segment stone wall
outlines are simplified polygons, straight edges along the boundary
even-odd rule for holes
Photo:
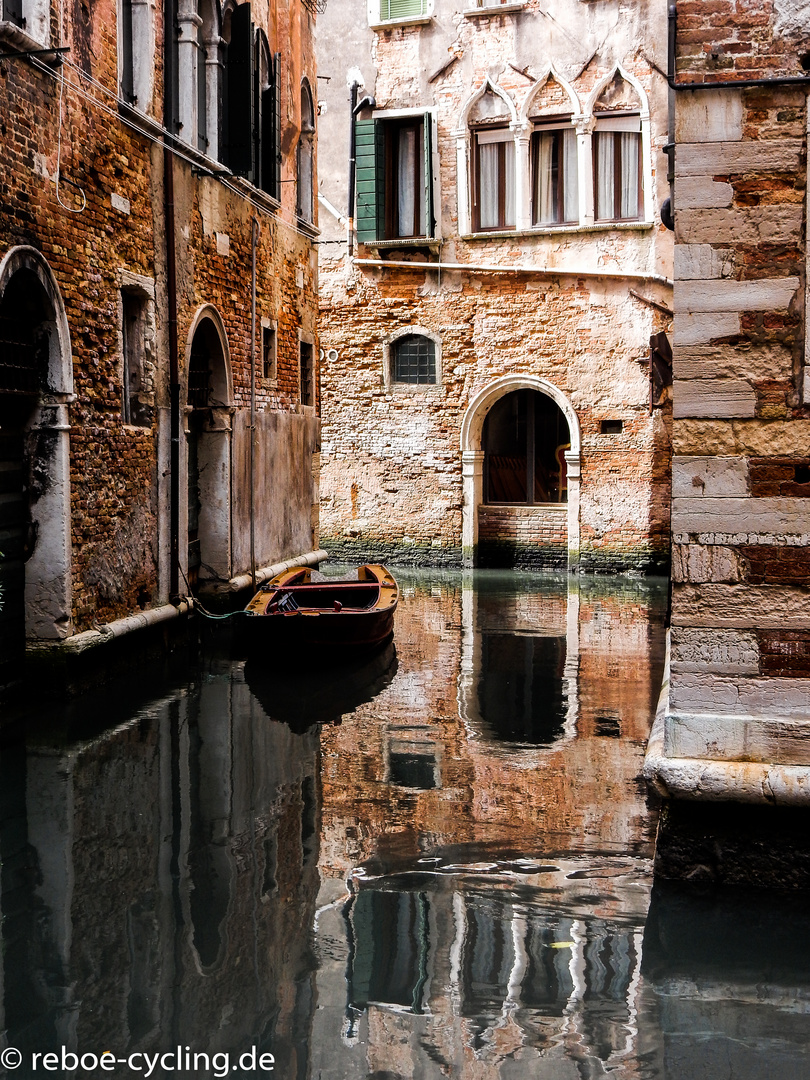
[[[310,341],[317,365],[315,228],[299,222],[296,212],[296,152],[300,127],[300,87],[304,77],[315,87],[314,20],[301,3],[253,5],[251,20],[280,54],[281,182],[278,200],[243,179],[224,174],[214,159],[183,141],[192,135],[183,129],[171,148],[177,303],[172,311],[166,259],[171,227],[165,204],[162,12],[149,8],[150,52],[136,52],[136,65],[148,70],[150,95],[129,106],[119,85],[118,5],[102,0],[90,14],[54,13],[48,44],[68,46],[61,65],[13,60],[0,64],[0,121],[3,131],[5,182],[0,214],[0,301],[22,252],[51,290],[52,315],[63,333],[51,333],[51,367],[61,378],[49,378],[30,421],[31,401],[0,392],[1,404],[15,423],[33,425],[26,456],[36,546],[59,571],[38,568],[36,552],[26,565],[26,615],[28,638],[60,638],[93,625],[168,602],[170,589],[171,451],[170,322],[176,318],[179,378],[179,589],[185,593],[190,359],[195,328],[214,326],[222,351],[222,384],[228,395],[204,422],[221,436],[223,471],[211,490],[222,533],[215,576],[226,579],[249,570],[246,520],[252,499],[256,505],[257,554],[263,565],[305,553],[317,546],[317,485],[312,468],[318,440],[316,370],[311,404],[300,402],[299,340]],[[124,294],[138,296],[146,306],[138,417],[126,416]],[[256,366],[257,466],[250,474],[251,355]],[[261,320],[276,330],[275,371],[264,373]],[[253,221],[256,231],[256,344],[251,349]],[[19,31],[3,22],[0,44],[20,47]]]
[[[662,742],[654,740],[650,774],[673,797],[755,802],[801,802],[806,769],[803,736],[810,703],[807,656],[810,609],[808,603],[808,386],[806,359],[806,87],[773,80],[803,78],[797,4],[773,2],[750,9],[734,2],[714,5],[707,25],[704,6],[678,4],[677,81],[709,84],[718,80],[759,80],[755,85],[676,92],[675,266],[672,652],[667,711],[661,722]]]

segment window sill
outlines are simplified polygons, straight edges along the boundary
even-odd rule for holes
[[[432,15],[422,15],[369,23],[370,28],[376,31],[381,31],[403,27],[423,25],[430,24],[433,20]]]
[[[433,391],[443,391],[443,384],[438,381],[434,382],[414,383],[400,382],[392,380],[384,384],[385,391],[389,394],[421,395]]]
[[[524,10],[525,6],[525,2],[514,2],[516,3],[494,4],[472,8],[463,9],[463,14],[465,18],[474,18],[514,13]]]
[[[637,221],[629,222],[601,222],[585,225],[580,224],[560,226],[535,227],[527,230],[512,230],[477,232],[461,234],[460,239],[471,241],[503,239],[519,237],[540,237],[548,235],[557,235],[561,233],[576,234],[621,230],[626,231],[642,231],[654,228],[655,222],[649,221]]]
[[[8,45],[20,52],[35,51],[39,54],[35,58],[51,65],[58,65],[61,61],[61,55],[57,52],[42,52],[50,47],[50,40],[38,40],[17,24],[8,20],[0,20],[0,42]]]
[[[118,112],[122,119],[145,134],[162,140],[166,134],[162,124],[138,109],[136,105],[119,98],[118,103]]]
[[[488,502],[479,504],[482,509],[490,508],[497,509],[518,509],[524,511],[531,511],[546,512],[548,511],[567,512],[568,506],[568,502],[560,502],[536,503],[532,504],[516,502]]]
[[[307,236],[315,239],[321,235],[321,231],[317,226],[303,218],[299,216],[296,219],[298,229]]]
[[[364,241],[358,241],[358,244],[370,249],[374,249],[378,251],[385,251],[410,248],[421,249],[427,248],[432,251],[439,251],[443,242],[440,238],[410,237],[390,240]]]

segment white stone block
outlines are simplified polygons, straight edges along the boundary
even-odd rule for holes
[[[810,712],[810,680],[801,678],[730,677],[713,674],[681,673],[670,681],[670,709],[674,712],[709,713],[743,716],[776,717],[806,720]]]
[[[723,175],[745,173],[758,170],[769,172],[779,171],[798,172],[800,168],[800,158],[803,142],[799,139],[772,140],[768,139],[739,142],[730,141],[705,143],[696,141],[692,143],[680,142],[676,150],[676,179],[686,176]]]
[[[750,281],[718,280],[693,280],[674,283],[674,302],[676,310],[687,312],[728,312],[778,310],[787,309],[801,284],[796,276],[776,279],[762,279]]]
[[[676,188],[676,211],[688,209],[717,208],[731,207],[733,199],[733,189],[730,184],[723,182],[718,182],[708,177],[684,177],[678,180]]]
[[[679,92],[675,132],[676,143],[727,143],[742,139],[743,131],[742,92],[727,90],[691,92],[683,91]]]
[[[739,315],[731,312],[717,313],[703,313],[696,315],[677,312],[674,318],[673,329],[673,343],[677,346],[707,344],[713,340],[740,334],[741,328]]]
[[[674,261],[675,277],[678,282],[690,279],[715,279],[729,277],[733,274],[735,261],[733,250],[713,248],[710,244],[696,244],[678,243],[674,251]]]
[[[671,661],[670,668],[671,672],[713,672],[727,675],[738,674],[757,675],[759,671],[759,650],[756,636],[752,631],[735,629],[721,629],[686,627],[673,627],[671,633]]]
[[[803,218],[803,207],[795,204],[778,204],[738,209],[686,209],[676,213],[676,239],[678,243],[701,244],[777,243],[795,241],[801,230]]]
[[[782,534],[806,533],[810,516],[810,506],[807,499],[784,497],[752,498],[719,497],[673,497],[672,532],[700,533],[720,533],[724,534],[747,533],[772,534],[775,543]]]
[[[756,393],[750,384],[742,380],[722,379],[685,380],[675,379],[673,386],[673,417],[678,418],[715,418],[754,417],[756,410]]]
[[[672,461],[672,496],[692,497],[699,496],[747,496],[749,492],[749,472],[747,459],[740,457],[719,457],[685,456],[675,455]]]

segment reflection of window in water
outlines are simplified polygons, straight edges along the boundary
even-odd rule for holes
[[[395,735],[390,738],[387,748],[387,778],[389,783],[401,787],[422,790],[431,790],[440,786],[439,774],[434,743],[403,735]]]
[[[350,928],[353,944],[348,977],[350,1007],[363,1010],[370,1003],[396,1005],[420,1014],[423,1010],[423,994],[426,981],[429,946],[428,920],[429,906],[425,893],[362,890],[354,899],[349,914]]]
[[[468,902],[466,913],[466,934],[464,944],[462,971],[463,994],[462,1015],[473,1016],[483,1010],[490,1009],[498,1010],[507,996],[510,976],[515,964],[514,945],[510,921],[505,915],[503,906],[487,899],[475,898]]]
[[[566,637],[538,637],[484,631],[481,636],[481,668],[477,691],[480,714],[489,735],[495,739],[511,742],[547,745],[562,737],[567,714],[567,689],[562,679],[566,658]]]

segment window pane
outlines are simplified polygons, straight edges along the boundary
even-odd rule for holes
[[[381,20],[395,19],[419,16],[424,14],[426,9],[427,0],[380,0],[380,16]]]
[[[393,235],[401,237],[425,236],[426,209],[424,196],[425,184],[424,138],[424,127],[421,123],[405,125],[394,128],[396,181],[395,218]]]
[[[504,227],[514,227],[515,219],[515,151],[514,142],[502,144],[503,148],[504,176],[501,181],[505,184],[504,217],[500,224]]]
[[[557,151],[557,133],[553,132],[537,133],[534,148],[534,190],[533,194],[534,222],[540,224],[555,222],[559,220],[556,190]]]
[[[597,219],[610,219],[615,217],[614,184],[614,140],[612,132],[597,133],[595,137],[596,141],[596,169],[597,173],[596,212]]]
[[[481,229],[497,228],[499,223],[498,218],[498,156],[500,144],[496,143],[479,145],[479,211],[480,219],[479,224]]]
[[[435,358],[435,345],[432,340],[423,336],[410,335],[397,341],[394,346],[394,366],[393,377],[396,382],[419,384],[430,384],[436,382]]]
[[[563,220],[567,222],[579,221],[578,171],[577,138],[575,130],[571,129],[563,131]]]
[[[640,216],[639,162],[640,134],[623,132],[619,135],[620,142],[621,164],[621,198],[620,217],[625,218],[634,218]]]

